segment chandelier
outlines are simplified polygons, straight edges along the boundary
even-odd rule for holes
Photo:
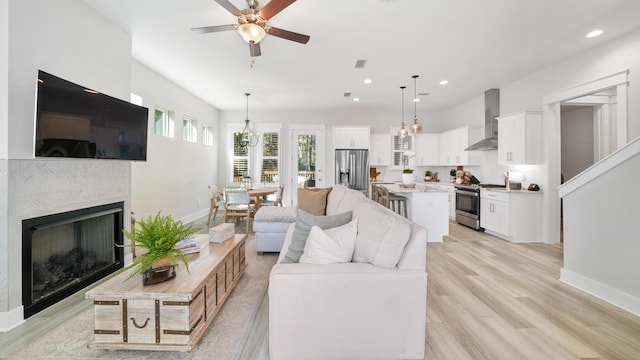
[[[417,75],[413,75],[412,77],[414,80],[414,100],[413,98],[414,106],[414,122],[412,126],[410,128],[411,133],[415,134],[421,131],[422,129],[421,125],[418,123],[417,114],[417,104],[420,100],[418,97],[417,99],[416,81],[419,76]]]
[[[246,113],[245,126],[242,131],[240,139],[240,144],[243,146],[255,147],[258,143],[258,136],[256,132],[250,127],[250,122],[248,112],[249,104],[248,106],[250,93],[244,93],[247,98]]]
[[[409,132],[406,128],[405,126],[404,119],[404,92],[405,86],[401,86],[400,88],[402,93],[401,112],[401,120],[402,118],[401,126],[400,130],[399,130],[397,135],[402,139],[407,136],[408,136]]]

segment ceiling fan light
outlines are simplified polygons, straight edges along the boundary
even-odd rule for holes
[[[260,26],[256,24],[252,23],[246,23],[238,26],[238,31],[242,38],[248,43],[252,42],[256,44],[260,42],[264,38],[266,34],[265,30]]]

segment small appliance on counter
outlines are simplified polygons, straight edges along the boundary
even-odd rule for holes
[[[510,190],[521,190],[522,188],[523,174],[522,172],[514,171],[510,171],[506,173],[507,185],[507,189]]]

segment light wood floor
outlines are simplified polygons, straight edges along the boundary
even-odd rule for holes
[[[428,284],[426,354],[425,359],[492,359],[558,359],[640,359],[640,318],[558,281],[562,260],[562,245],[515,244],[451,223],[449,236],[441,243],[429,243],[427,258]],[[247,360],[268,359],[268,301],[265,297],[257,312],[252,329],[238,359]],[[0,334],[0,348],[9,345],[18,347],[43,334],[42,323],[14,335]],[[59,323],[70,315],[69,314],[45,314],[50,322]]]
[[[451,223],[450,234],[443,243],[429,243],[427,259],[428,285],[426,359],[640,359],[640,318],[558,281],[563,255],[562,246],[539,244],[514,244]]]

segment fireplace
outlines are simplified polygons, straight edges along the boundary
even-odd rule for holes
[[[114,244],[123,245],[123,216],[124,202],[103,205],[23,220],[22,225],[22,293],[25,319],[123,267],[124,252],[122,247],[118,247]]]

